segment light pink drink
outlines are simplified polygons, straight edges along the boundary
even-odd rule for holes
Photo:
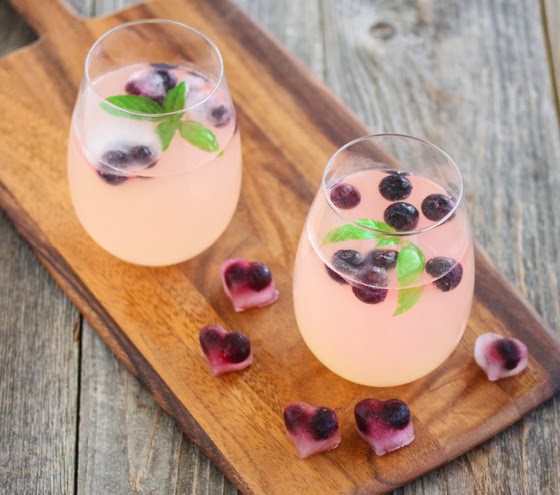
[[[419,221],[412,234],[396,235],[377,233],[375,239],[355,239],[327,242],[329,235],[344,225],[353,225],[354,221],[364,219],[384,220],[385,209],[393,202],[382,197],[379,191],[379,182],[390,174],[379,169],[367,169],[336,178],[332,183],[327,183],[327,195],[320,189],[311,208],[298,248],[294,272],[294,307],[299,328],[308,347],[322,363],[334,372],[351,381],[370,386],[391,386],[409,382],[425,375],[441,364],[451,353],[459,342],[467,324],[472,301],[474,282],[474,264],[473,247],[467,216],[459,205],[450,217],[439,223],[428,219],[421,212],[422,201],[430,194],[446,194],[445,190],[433,181],[417,175],[408,175],[412,188],[411,195],[404,200],[419,210]],[[372,250],[393,251],[401,252],[412,247],[423,254],[426,264],[414,278],[406,284],[397,275],[397,266],[386,268],[387,281],[381,288],[385,295],[381,302],[367,303],[356,297],[353,288],[367,286],[359,276]],[[353,208],[337,211],[328,198],[333,185],[342,182],[352,185],[361,193],[361,202]],[[435,265],[429,261],[440,256],[453,261],[453,274],[459,273],[458,262],[463,271],[457,286],[445,291],[438,288],[434,282],[450,277],[449,270],[440,277],[429,275],[426,267]],[[336,257],[340,250],[359,253],[359,269],[343,271]],[[407,291],[418,296],[416,302],[406,302]],[[391,238],[395,244],[377,247],[378,243]]]
[[[198,122],[214,134],[219,145],[216,151],[205,151],[182,139],[179,131],[174,135],[168,148],[164,150],[156,129],[157,122],[110,115],[102,106],[102,97],[124,94],[127,81],[136,74],[155,69],[148,64],[136,64],[107,72],[85,87],[76,106],[70,133],[68,157],[70,190],[76,212],[83,226],[95,241],[112,254],[129,262],[146,265],[169,265],[191,258],[210,246],[225,230],[236,208],[241,184],[241,150],[235,112],[226,86],[191,68],[171,66],[167,68],[178,84],[185,80],[187,88],[185,107],[189,109],[181,118]],[[137,146],[148,147],[154,157],[152,165],[129,163],[125,165],[107,163],[107,152],[122,150],[129,153]]]

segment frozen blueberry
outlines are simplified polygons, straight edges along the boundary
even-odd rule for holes
[[[248,287],[258,292],[266,288],[270,284],[272,280],[272,276],[270,270],[264,263],[258,262],[252,263],[247,272],[247,283]]]
[[[259,262],[250,262],[246,260],[237,258],[224,261],[221,268],[222,281],[224,290],[232,302],[235,310],[239,312],[258,307],[263,307],[272,304],[278,299],[279,293],[276,287],[269,268],[263,263]]]
[[[387,270],[395,267],[397,262],[398,252],[394,250],[373,250],[367,255],[365,259],[365,263],[373,265]]]
[[[357,429],[360,436],[369,443],[377,455],[382,455],[410,444],[414,439],[414,432],[409,408],[404,402],[398,399],[390,399],[386,401],[371,398],[360,401],[355,407],[354,412]]]
[[[116,149],[118,150],[109,150],[102,155],[101,160],[98,164],[97,169],[98,175],[107,183],[113,185],[117,185],[122,183],[127,180],[127,176],[118,170],[120,168],[125,168],[130,162],[130,156],[124,151]]]
[[[210,118],[213,125],[217,128],[225,127],[229,122],[231,118],[231,113],[225,105],[221,105],[213,108],[210,112]]]
[[[504,337],[495,333],[486,333],[477,337],[474,349],[474,356],[477,363],[484,371],[490,381],[492,381],[513,376],[524,370],[528,364],[528,350],[525,344],[519,339]]]
[[[134,163],[146,166],[146,168],[151,168],[157,163],[157,159],[155,154],[151,147],[143,145],[139,145],[134,147],[130,150],[130,158]]]
[[[346,279],[345,279],[335,271],[331,269],[327,264],[324,265],[328,275],[334,280],[340,284],[345,284],[347,283]]]
[[[166,69],[155,69],[153,70],[144,70],[133,73],[128,80],[125,86],[125,90],[128,94],[144,96],[153,100],[162,105],[165,96],[169,90],[177,84],[177,78],[173,73]]]
[[[287,435],[297,448],[300,457],[305,458],[322,452],[329,451],[337,447],[341,440],[341,436],[339,428],[338,419],[335,411],[329,408],[321,406],[317,407],[311,405],[304,402],[293,402],[285,407],[283,414],[284,422]]]
[[[380,181],[379,188],[380,193],[386,200],[395,201],[406,199],[412,191],[412,184],[406,176],[398,174],[391,174]]]
[[[456,288],[460,283],[462,279],[463,273],[462,265],[449,258],[443,257],[436,257],[427,261],[425,267],[426,272],[433,278],[440,277],[432,283],[440,290],[444,292],[447,292]]]
[[[418,224],[419,218],[418,210],[411,204],[404,202],[396,202],[387,207],[384,213],[384,219],[386,223],[400,232],[414,230]]]
[[[332,257],[332,263],[335,268],[340,271],[344,273],[356,273],[360,268],[364,260],[363,256],[357,251],[349,249],[344,250],[339,250],[334,253]]]
[[[333,203],[337,208],[344,209],[350,209],[356,207],[360,203],[361,199],[361,195],[358,189],[352,185],[345,183],[340,183],[333,188],[330,193],[330,198]]]
[[[438,221],[445,217],[448,213],[452,211],[455,205],[455,202],[451,196],[447,196],[440,194],[430,194],[422,202],[421,209],[425,217],[433,221]]]
[[[369,304],[377,304],[383,302],[388,294],[388,289],[384,288],[388,286],[388,279],[386,271],[382,268],[371,265],[366,265],[360,269],[356,277],[359,282],[352,284],[352,290],[356,298],[357,298],[362,302]]]
[[[249,338],[244,334],[237,332],[229,332],[223,328],[217,325],[207,325],[200,330],[199,339],[202,351],[208,361],[212,375],[217,376],[233,371],[237,371],[246,368],[252,363],[253,357]]]

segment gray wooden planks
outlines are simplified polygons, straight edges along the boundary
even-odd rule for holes
[[[315,0],[308,2],[235,0],[295,54],[376,132],[405,132],[428,138],[448,151],[464,172],[468,205],[475,234],[507,276],[513,280],[553,328],[558,331],[560,312],[558,237],[560,199],[556,193],[560,185],[558,123],[547,55],[543,15],[537,3],[530,0],[417,1]],[[0,436],[9,449],[0,451],[0,487],[10,493],[195,493],[200,494],[235,493],[235,489],[182,434],[108,350],[86,323],[83,328],[80,351],[74,332],[77,314],[2,215],[0,219],[0,377]],[[558,397],[484,445],[396,493],[558,493],[560,475]],[[84,15],[104,14],[133,3],[128,0],[71,0]],[[0,25],[11,40],[30,40],[29,31],[21,35],[21,25],[6,31],[14,15],[1,13]],[[53,327],[54,334],[26,333],[27,328]],[[26,311],[27,298],[13,295],[17,292],[38,301],[37,307]],[[558,1],[546,0],[547,13],[558,12]],[[552,44],[557,33],[549,26]],[[82,418],[77,436],[76,415]]]

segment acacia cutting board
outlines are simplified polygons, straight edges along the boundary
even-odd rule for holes
[[[115,353],[149,390],[160,404],[243,492],[264,494],[309,493],[378,493],[399,486],[460,455],[508,426],[560,390],[560,345],[542,320],[477,247],[475,301],[465,337],[447,362],[427,377],[412,384],[388,389],[367,388],[344,381],[325,369],[306,348],[297,330],[291,300],[291,271],[301,227],[328,157],[341,145],[369,131],[299,64],[228,0],[156,0],[101,19],[78,18],[57,1],[10,0],[39,34],[39,41],[0,60],[0,105],[4,113],[0,123],[0,204],[57,281]],[[169,268],[142,268],[116,260],[97,246],[82,229],[72,209],[66,179],[66,146],[69,121],[81,76],[84,58],[93,41],[108,29],[124,21],[150,17],[170,18],[190,24],[208,34],[222,50],[230,87],[236,103],[243,143],[244,175],[240,205],[228,230],[212,248],[189,262]],[[417,438],[411,446],[379,459],[355,433],[352,410],[356,402],[364,397],[401,398],[410,405]],[[302,461],[283,432],[282,408],[294,399],[333,407],[339,416],[343,441],[337,450]],[[219,273],[221,261],[233,256],[265,261],[271,268],[281,295],[275,306],[240,314],[235,313],[222,291]],[[198,330],[210,322],[247,333],[253,340],[255,363],[243,372],[213,379],[199,351]],[[490,384],[471,358],[475,337],[488,330],[525,340],[531,352],[529,369],[518,377]]]

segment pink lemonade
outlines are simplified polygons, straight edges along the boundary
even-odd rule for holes
[[[191,68],[159,64],[134,64],[105,73],[83,88],[73,116],[69,140],[68,160],[69,182],[74,207],[83,226],[93,239],[111,254],[133,263],[153,266],[174,264],[195,256],[211,245],[223,232],[231,220],[237,204],[241,185],[241,148],[234,107],[224,82],[220,85],[209,77]],[[174,134],[168,148],[164,150],[154,121],[125,118],[108,113],[102,106],[103,98],[125,94],[126,86],[143,75],[158,70],[165,72],[177,85],[184,81],[187,89],[185,107],[189,110],[180,117],[182,121],[191,120],[205,127],[215,135],[218,145],[214,152],[200,149],[181,137],[180,132]]]
[[[364,218],[383,221],[385,209],[393,202],[382,197],[379,191],[380,181],[389,174],[380,170],[368,170],[355,173],[343,178],[344,183],[354,186],[361,194],[361,202],[355,207],[339,212],[347,218],[335,213],[321,190],[317,194],[303,231],[296,258],[294,274],[294,303],[297,322],[305,342],[318,359],[332,371],[351,381],[370,386],[391,386],[407,383],[427,374],[441,364],[452,352],[461,338],[467,323],[472,301],[474,281],[474,255],[468,220],[460,205],[447,221],[429,228],[434,222],[423,216],[421,204],[428,195],[446,193],[436,182],[417,175],[407,175],[413,189],[405,201],[417,208],[420,218],[413,234],[394,237],[384,246],[376,246],[382,238],[390,239],[390,235],[364,240],[351,239],[325,243],[326,236],[342,226]],[[398,262],[402,250],[412,247],[414,252],[422,252],[428,268],[431,259],[442,257],[453,261],[441,275],[440,281],[458,272],[457,261],[463,269],[458,285],[441,289],[434,283],[439,278],[429,275],[424,268],[411,283],[403,285],[397,275],[397,267],[385,262],[386,281],[381,287],[381,301],[363,302],[354,292],[354,286],[361,287],[364,283],[359,277],[359,271],[374,251],[392,252]],[[354,270],[342,270],[337,257],[341,252],[354,254],[361,265]],[[386,261],[392,256],[380,256]],[[412,299],[407,299],[407,294],[412,294]]]

